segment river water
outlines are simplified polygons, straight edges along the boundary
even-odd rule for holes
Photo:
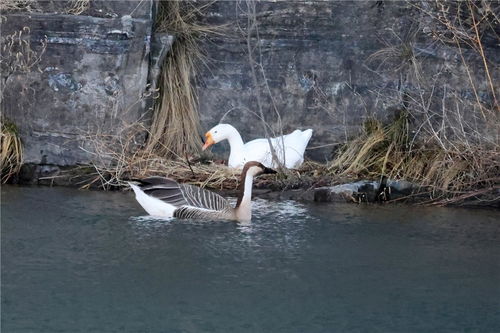
[[[245,226],[226,222],[168,221],[148,218],[130,193],[84,191],[64,188],[3,186],[1,202],[1,292],[1,332],[500,332],[500,215],[499,211],[393,206],[302,204],[291,201],[279,202],[255,201],[253,222]]]

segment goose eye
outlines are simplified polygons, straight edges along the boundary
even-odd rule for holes
[[[216,132],[218,131],[214,131],[214,134],[218,133]]]

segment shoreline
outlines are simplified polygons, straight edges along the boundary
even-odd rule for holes
[[[371,204],[390,205],[398,204],[411,205],[500,209],[500,201],[495,199],[489,201],[475,198],[487,192],[500,193],[500,187],[485,189],[480,189],[459,200],[445,197],[433,197],[429,187],[419,186],[405,180],[392,180],[382,176],[382,181],[376,181],[372,179],[348,178],[325,174],[325,165],[313,162],[307,162],[298,170],[288,170],[287,174],[267,175],[255,178],[253,196],[269,200],[294,200],[299,202]],[[187,169],[166,170],[162,173],[149,173],[139,177],[124,178],[117,181],[110,176],[98,174],[93,166],[85,165],[64,167],[52,165],[23,164],[19,174],[11,178],[7,184],[26,186],[58,186],[103,191],[126,191],[128,181],[155,175],[174,179],[180,183],[185,183],[206,188],[223,196],[236,197],[238,192],[239,172],[218,164],[197,164],[190,165]],[[197,172],[201,165],[213,172]]]

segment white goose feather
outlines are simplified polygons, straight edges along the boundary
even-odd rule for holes
[[[211,129],[205,134],[206,140],[203,150],[212,145],[227,139],[230,146],[230,155],[228,161],[228,167],[240,169],[249,161],[258,161],[267,167],[274,168],[278,167],[272,157],[272,153],[267,139],[261,138],[244,143],[238,131],[232,126],[228,124],[219,124]],[[304,131],[296,130],[289,134],[269,139],[276,153],[277,158],[280,164],[287,168],[296,168],[302,164],[304,159],[303,156],[307,145],[312,135],[312,129],[308,129]]]

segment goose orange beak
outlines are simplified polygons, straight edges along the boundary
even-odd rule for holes
[[[205,135],[206,139],[205,143],[202,148],[202,150],[205,150],[212,145],[215,144],[215,141],[214,141],[210,132],[207,132]]]

